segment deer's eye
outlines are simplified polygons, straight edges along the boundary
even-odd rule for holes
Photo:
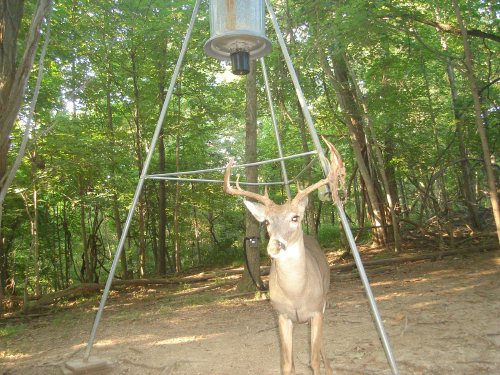
[[[269,226],[270,223],[269,220],[265,220],[264,223],[264,225]]]
[[[293,221],[291,222],[299,222],[300,217],[298,215],[294,215],[296,216],[293,216],[291,220]]]

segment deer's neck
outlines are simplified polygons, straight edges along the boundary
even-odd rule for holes
[[[295,290],[300,289],[301,285],[305,284],[307,279],[306,270],[307,269],[304,242],[302,236],[294,243],[288,245],[287,249],[281,255],[278,259],[275,259],[275,270],[278,282],[282,286],[289,286]]]

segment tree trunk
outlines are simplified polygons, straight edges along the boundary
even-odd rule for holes
[[[496,182],[491,160],[492,155],[490,151],[489,144],[486,132],[481,106],[480,96],[474,71],[473,61],[467,35],[467,31],[464,25],[462,17],[457,0],[452,0],[453,5],[461,33],[465,57],[465,63],[467,75],[473,98],[476,124],[477,130],[481,141],[485,170],[489,187],[490,197],[498,238],[500,244],[500,204],[496,186]]]
[[[259,239],[259,224],[248,211],[246,211],[245,224],[245,242],[244,251],[246,247],[246,260],[242,277],[238,284],[238,290],[243,291],[255,290],[263,286],[260,276],[260,252],[258,246],[252,246],[249,238]],[[251,163],[257,161],[257,102],[256,79],[256,61],[252,60],[250,64],[250,71],[246,78],[246,107],[245,111],[246,117],[245,158],[246,163]],[[246,167],[246,182],[257,182],[258,170],[258,166]],[[259,187],[253,185],[249,185],[246,190],[257,192]]]
[[[193,208],[193,229],[195,240],[196,253],[197,263],[198,266],[201,265],[202,260],[201,259],[201,251],[200,236],[200,232],[198,216],[197,209],[194,205]]]
[[[394,252],[401,252],[401,241],[399,223],[399,219],[395,208],[398,202],[397,191],[396,189],[391,189],[387,171],[387,164],[383,156],[378,139],[369,114],[365,98],[360,89],[357,83],[358,82],[353,72],[349,67],[347,59],[345,56],[346,66],[351,74],[352,80],[358,100],[363,110],[364,119],[370,135],[371,142],[371,146],[370,148],[373,152],[374,159],[381,177],[385,192],[386,202],[389,209],[389,213],[391,217],[392,232],[394,244]]]
[[[199,223],[198,214],[198,210],[196,206],[197,205],[193,205],[193,218],[192,220],[193,224],[193,228],[195,240],[196,251],[197,261],[197,265],[201,265],[201,253],[200,234],[201,232]],[[191,187],[193,194],[196,195],[195,192],[194,184],[192,184]]]
[[[158,237],[157,271],[161,275],[166,275],[167,271],[166,262],[166,251],[167,253],[166,242],[167,219],[166,212],[166,183],[164,180],[160,180],[159,184],[158,197],[159,202]],[[159,161],[159,173],[165,173],[165,155],[164,134],[163,130],[161,130],[158,141]]]
[[[176,273],[181,273],[181,263],[180,234],[179,230],[180,210],[180,186],[179,182],[176,182],[175,187],[175,192],[174,215],[174,233],[175,269]],[[175,153],[176,157],[176,170],[179,171],[180,165],[180,135],[179,132],[176,136],[176,149]],[[180,102],[180,95],[179,97],[179,104]]]
[[[40,36],[40,31],[44,18],[51,8],[51,0],[40,0],[32,18],[31,24],[26,37],[25,49],[21,61],[17,61],[18,53],[17,48],[23,13],[23,1],[15,0],[3,0],[0,4],[0,124],[0,306],[4,292],[7,270],[6,240],[2,234],[3,203],[8,189],[6,182],[8,172],[7,167],[8,154],[10,146],[10,135],[18,115],[24,96],[26,86],[33,64]]]
[[[397,180],[397,186],[398,184],[401,200],[401,207],[402,217],[407,218],[408,218],[410,213],[410,209],[408,206],[407,202],[405,186],[402,177]]]
[[[53,215],[55,218],[55,229],[54,233],[55,239],[54,241],[57,242],[57,254],[55,254],[57,264],[58,278],[58,283],[57,290],[66,288],[67,286],[64,281],[65,279],[63,267],[63,263],[65,258],[62,249],[62,244],[61,233],[60,229],[61,225],[60,206],[56,204],[53,208]]]
[[[209,227],[209,231],[212,244],[212,247],[216,248],[217,250],[222,251],[222,247],[219,240],[218,241],[217,236],[215,230],[215,221],[218,217],[214,217],[213,211],[209,210],[206,215],[206,217]]]
[[[146,258],[146,250],[145,227],[145,206],[144,199],[140,197],[138,204],[139,218],[138,216],[139,224],[139,275],[141,278],[145,276]]]
[[[318,43],[318,50],[322,66],[326,76],[330,81],[336,92],[339,104],[344,114],[345,120],[350,136],[351,143],[359,170],[363,180],[369,200],[371,217],[374,236],[374,240],[378,243],[382,244],[387,244],[384,227],[385,223],[383,211],[383,205],[380,201],[377,192],[374,179],[371,175],[364,153],[365,145],[365,137],[361,119],[353,93],[349,86],[348,76],[349,76],[347,67],[345,63],[345,59],[342,53],[337,53],[330,55],[331,66],[321,46]]]
[[[23,1],[15,0],[5,0],[0,3],[0,44],[3,48],[0,48],[0,117],[0,188],[2,187],[7,168],[7,158],[10,142],[10,134],[18,113],[19,107],[17,111],[10,111],[9,118],[6,118],[7,110],[12,104],[11,102],[14,98],[10,99],[10,94],[15,84],[17,53],[17,40],[23,13]],[[21,104],[20,98],[15,98],[20,104]],[[25,85],[26,82],[22,83],[19,83]]]
[[[23,99],[26,86],[33,64],[40,36],[40,29],[44,19],[50,8],[51,0],[40,0],[33,16],[32,22],[26,40],[26,47],[21,61],[17,65],[17,40],[21,24],[23,12],[23,1],[15,0],[5,0],[0,3],[0,44],[3,48],[0,48],[0,190],[2,189],[7,170],[7,158],[10,142],[10,135],[18,114]]]
[[[92,223],[89,236],[89,241],[90,267],[90,273],[89,271],[91,282],[95,283],[99,282],[99,272],[98,266],[103,263],[99,261],[99,250],[102,250],[102,242],[100,236],[100,227],[104,220],[104,216],[100,214],[101,207],[96,203],[94,206],[93,220]]]
[[[180,185],[177,181],[175,185],[174,208],[174,250],[175,272],[177,273],[181,272],[182,265],[181,258],[181,241],[179,228],[180,226],[180,210],[181,206],[180,201]],[[182,83],[182,76],[179,80],[177,90],[177,124],[175,144],[175,161],[176,171],[179,172],[180,168],[180,156],[181,136],[180,132],[182,119],[181,114]]]
[[[113,115],[111,95],[111,77],[112,71],[109,51],[107,51],[106,80],[106,115],[109,134],[110,146],[113,153],[116,145],[114,130]],[[118,240],[121,238],[123,230],[120,217],[118,197],[116,191],[113,194],[113,216],[115,225],[115,229]],[[121,270],[123,279],[127,279],[128,269],[127,271],[126,249],[124,243],[120,258]],[[116,174],[116,162],[112,156],[111,175],[113,178],[113,186],[115,191],[117,188],[114,178]]]
[[[117,239],[121,238],[123,231],[122,223],[121,223],[119,207],[118,197],[115,192],[113,195],[113,215],[115,224],[115,228]],[[128,279],[128,270],[125,245],[124,243],[123,248],[120,257],[121,271],[121,275],[123,279]]]
[[[356,94],[350,86],[349,81],[350,74],[346,63],[347,59],[344,50],[331,50],[329,56],[326,55],[325,50],[321,44],[321,28],[318,1],[314,1],[315,20],[314,21],[316,34],[315,39],[320,62],[325,75],[334,89],[336,93],[338,103],[342,111],[345,123],[348,129],[352,147],[358,168],[364,184],[368,198],[368,212],[372,225],[372,239],[377,243],[387,245],[385,208],[383,202],[384,200],[378,195],[382,190],[376,177],[370,169],[370,164],[368,160],[366,138],[361,114],[362,112],[356,101]]]
[[[30,224],[30,231],[31,239],[29,259],[33,261],[34,289],[34,294],[37,298],[41,296],[40,279],[40,271],[39,262],[40,258],[39,253],[38,218],[38,194],[36,176],[36,167],[34,163],[32,163],[31,176],[30,176],[33,183],[33,188],[31,201],[27,194],[21,194],[24,200],[26,213]],[[25,279],[28,280],[29,267],[25,271]],[[25,283],[25,293],[27,293],[27,283]]]
[[[166,200],[166,183],[164,180],[160,180],[159,184],[158,197],[159,202],[158,237],[157,271],[161,275],[166,275],[167,271],[166,259],[167,251],[166,237],[167,225]],[[166,54],[166,40],[160,51],[160,58],[158,64],[158,69],[159,83],[158,87],[159,99],[159,111],[161,111],[165,97],[165,63],[167,59]],[[158,143],[159,173],[166,173],[164,130],[162,128],[159,135]]]
[[[86,183],[84,186],[84,179],[80,174],[78,177],[78,187],[80,203],[79,205],[80,211],[80,224],[82,247],[83,247],[82,252],[81,278],[82,282],[91,282],[89,275],[89,268],[90,270],[89,259],[90,261],[89,255],[87,235],[86,224],[85,199],[86,191]]]
[[[40,264],[39,231],[38,220],[39,216],[38,205],[38,192],[37,185],[36,168],[35,161],[33,160],[32,169],[33,193],[33,211],[32,234],[32,245],[34,258],[34,262],[35,290],[35,296],[41,296],[40,275]],[[36,153],[33,155],[34,160]]]
[[[451,245],[453,242],[453,230],[450,218],[450,207],[447,189],[446,188],[446,179],[444,174],[440,174],[433,184],[435,187],[437,199],[436,210],[438,217],[442,219],[437,221],[441,233],[443,229],[447,231]],[[436,153],[437,157],[434,166],[435,167],[439,166],[441,159],[444,155],[444,152],[441,148],[439,138],[439,131],[434,109],[433,102],[427,69],[425,62],[421,65],[424,77],[426,97],[428,105],[428,111],[432,128]],[[439,245],[443,250],[445,245],[443,236],[439,236]],[[440,227],[444,218],[445,228]]]
[[[69,286],[70,275],[71,261],[73,257],[72,250],[72,243],[71,239],[72,235],[69,229],[69,224],[67,214],[68,201],[64,200],[63,205],[63,222],[64,242],[65,264],[65,277],[64,282],[65,280],[65,286]]]
[[[435,148],[435,152],[437,156],[437,161],[434,166],[441,165],[440,160],[443,155],[443,152],[440,145],[438,124],[437,124],[430,84],[426,65],[424,60],[421,66],[425,84],[425,90],[428,109],[427,111],[429,115],[432,128]],[[436,180],[436,186],[439,210],[446,213],[448,212],[448,194],[446,190],[445,176],[442,173]]]
[[[481,229],[482,226],[479,217],[478,213],[470,164],[468,158],[468,154],[465,141],[462,117],[459,112],[458,103],[458,93],[455,80],[454,68],[450,58],[448,57],[446,61],[446,68],[447,76],[450,87],[450,91],[458,143],[458,148],[461,161],[460,165],[462,176],[464,178],[459,179],[459,185],[460,185],[464,195],[465,204],[469,213],[469,220],[472,227],[476,229]],[[448,50],[447,44],[444,36],[441,36],[441,44],[444,50]]]
[[[137,160],[138,176],[140,176],[143,168],[142,151],[142,127],[140,119],[139,102],[138,74],[136,64],[136,57],[135,50],[130,52],[132,72],[133,84],[134,119],[135,131],[135,137]],[[138,232],[139,240],[139,275],[141,278],[145,276],[146,258],[145,222],[145,190],[143,190],[138,202],[138,214],[139,234]]]

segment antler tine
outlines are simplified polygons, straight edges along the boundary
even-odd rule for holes
[[[336,176],[335,167],[339,162],[342,163],[340,156],[338,152],[332,144],[323,138],[328,147],[330,151],[329,173],[325,178],[308,187],[303,190],[299,190],[297,195],[293,198],[293,202],[297,203],[308,195],[312,192],[320,188],[321,187],[330,183],[334,183],[335,177]]]
[[[296,203],[300,201],[312,192],[329,183],[329,177],[326,178],[321,180],[312,185],[311,185],[303,190],[299,190],[297,194],[293,199],[292,202]]]
[[[224,192],[228,194],[242,196],[254,200],[263,204],[268,205],[273,204],[273,201],[267,195],[260,195],[260,194],[244,190],[239,186],[239,177],[236,183],[236,189],[231,186],[230,179],[231,169],[234,164],[234,158],[232,158],[227,165],[225,171],[223,188]]]

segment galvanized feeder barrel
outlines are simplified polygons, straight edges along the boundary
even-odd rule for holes
[[[249,58],[256,59],[265,56],[271,51],[272,47],[271,43],[267,38],[265,34],[265,12],[263,0],[210,0],[210,25],[211,37],[205,44],[204,49],[205,53],[210,56],[222,60],[231,60],[233,73],[240,75],[249,73]]]

